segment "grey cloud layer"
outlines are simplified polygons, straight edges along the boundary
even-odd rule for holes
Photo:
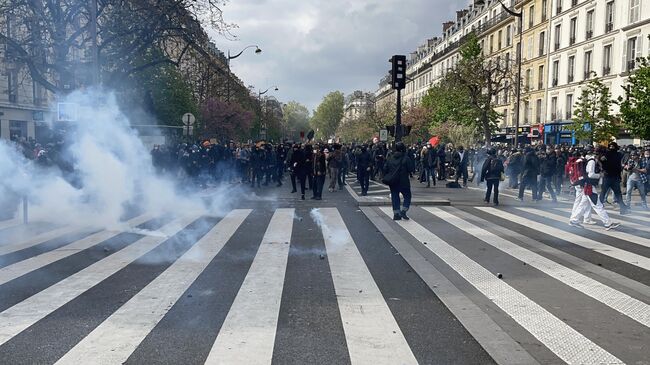
[[[467,0],[358,0],[354,1],[338,0],[321,1],[315,0],[294,1],[286,0],[232,0],[225,8],[226,19],[240,26],[234,32],[238,39],[231,42],[218,35],[212,36],[219,49],[235,53],[248,44],[258,44],[263,50],[263,54],[246,53],[231,63],[232,68],[245,82],[263,90],[277,84],[281,90],[275,93],[280,100],[296,100],[314,109],[327,92],[339,89],[347,94],[357,89],[373,91],[377,88],[377,82],[388,70],[388,58],[395,53],[408,53],[431,36],[440,35],[441,23],[455,16],[455,11],[466,5]]]

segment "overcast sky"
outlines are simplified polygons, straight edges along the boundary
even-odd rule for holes
[[[347,95],[355,90],[374,92],[378,86],[378,81],[387,73],[389,66],[388,60],[392,54],[408,54],[428,38],[440,35],[443,21],[455,18],[455,11],[466,6],[470,0],[231,0],[224,8],[224,18],[240,27],[232,32],[238,37],[233,41],[212,33],[212,38],[221,50],[235,54],[247,45],[256,44],[264,51],[259,55],[250,50],[231,62],[231,69],[247,84],[262,90],[278,85],[279,91],[272,93],[282,102],[294,100],[304,104],[312,111],[329,91],[340,90]]]

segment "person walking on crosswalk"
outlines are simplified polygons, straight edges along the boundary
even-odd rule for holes
[[[410,206],[411,200],[410,175],[414,170],[414,161],[406,154],[406,147],[403,142],[398,142],[395,146],[395,151],[389,155],[384,165],[382,183],[389,185],[394,215],[393,220],[409,219],[406,213]],[[404,197],[403,205],[400,199],[400,194]]]
[[[580,218],[582,218],[584,224],[596,224],[596,221],[592,220],[591,215],[591,209],[595,210],[608,231],[621,225],[611,220],[604,208],[603,204],[594,188],[601,177],[600,168],[598,168],[598,163],[592,149],[588,149],[583,152],[581,157],[576,160],[570,169],[571,179],[576,191],[576,197],[573,206],[569,224],[575,227],[581,227]]]
[[[499,206],[499,201],[498,197],[499,193],[499,186],[504,170],[503,162],[496,155],[496,149],[492,148],[488,150],[488,157],[484,162],[481,171],[481,182],[486,181],[487,183],[487,189],[484,201],[489,204],[492,191],[494,191],[494,205]]]

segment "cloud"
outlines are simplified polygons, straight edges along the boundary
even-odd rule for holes
[[[340,90],[347,94],[355,90],[375,91],[379,81],[387,72],[389,67],[388,60],[392,54],[408,54],[427,39],[441,33],[442,22],[455,18],[455,11],[467,6],[468,0],[249,0],[232,0],[223,8],[226,20],[240,25],[234,32],[237,37],[235,42],[215,34],[211,34],[218,47],[226,52],[237,53],[247,45],[256,44],[264,51],[257,56],[251,51],[232,61],[231,68],[247,85],[251,84],[262,90],[276,85],[281,89],[274,94],[278,99],[284,101],[295,100],[304,104],[311,110],[315,109],[324,95],[331,91]]]

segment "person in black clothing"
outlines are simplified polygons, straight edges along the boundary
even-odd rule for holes
[[[439,165],[438,176],[438,180],[444,181],[447,179],[447,175],[446,166],[447,158],[445,150],[445,145],[441,143],[437,150]]]
[[[549,151],[549,153],[542,151],[540,161],[540,179],[537,194],[536,200],[541,201],[543,198],[543,194],[546,188],[548,190],[553,202],[557,202],[557,198],[555,192],[553,188],[553,178],[556,173],[557,165],[557,159],[554,151]]]
[[[494,191],[494,205],[498,207],[499,203],[498,195],[499,193],[499,186],[502,173],[504,173],[504,168],[502,160],[497,157],[495,148],[492,148],[487,151],[488,157],[483,164],[481,171],[481,182],[486,181],[487,187],[486,195],[484,201],[489,204],[492,191]]]
[[[294,166],[294,162],[295,162],[293,158],[294,153],[295,153],[300,150],[300,145],[296,144],[292,145],[292,149],[288,151],[286,159],[287,159],[287,165],[289,166],[291,185],[292,183],[292,189],[291,193],[293,193],[297,192],[296,179],[296,169]]]
[[[464,148],[462,145],[458,147],[458,149],[453,155],[452,163],[456,170],[456,175],[455,180],[457,184],[458,182],[462,175],[463,181],[463,187],[467,187],[468,173],[468,167],[470,158],[469,157],[469,152],[464,150]]]
[[[311,168],[311,150],[307,150],[304,144],[299,149],[297,145],[295,145],[292,154],[290,163],[292,167],[292,172],[293,176],[297,177],[299,181],[301,190],[301,199],[305,201],[306,180],[308,175]]]
[[[516,149],[513,149],[512,153],[508,160],[508,164],[509,188],[514,189],[518,188],[519,182],[519,177],[521,173],[523,164],[523,155],[521,151]]]
[[[312,199],[321,200],[326,176],[327,172],[326,160],[324,152],[322,149],[316,146],[315,149],[315,153],[313,156],[313,177],[314,181],[313,188],[313,194]]]
[[[414,164],[413,159],[408,156],[406,152],[406,147],[403,142],[398,142],[395,146],[395,151],[388,156],[383,168],[383,176],[386,178],[395,175],[394,183],[389,184],[394,215],[393,220],[409,219],[406,213],[410,206],[411,200],[410,175],[414,170]],[[401,204],[400,197],[401,193],[404,199],[403,205]]]
[[[531,147],[526,147],[525,152],[526,152],[523,161],[523,165],[521,182],[519,188],[519,192],[517,200],[523,201],[524,191],[529,185],[532,189],[532,194],[534,200],[537,195],[537,176],[539,172],[540,164],[539,159]]]
[[[368,191],[369,185],[371,166],[371,156],[368,150],[368,146],[364,144],[357,151],[355,158],[357,165],[357,179],[360,183],[362,192],[362,196],[366,196]]]
[[[616,201],[619,205],[620,209],[620,214],[629,214],[630,212],[629,208],[624,203],[620,187],[621,186],[622,158],[621,154],[618,151],[619,148],[616,142],[609,142],[607,151],[599,158],[602,165],[603,173],[602,187],[599,198],[601,202],[605,202],[608,190],[611,189],[614,193]]]
[[[276,156],[275,169],[275,174],[277,182],[277,187],[282,186],[282,182],[285,166],[285,162],[287,155],[287,150],[283,144],[279,144],[276,149],[275,158]]]
[[[564,155],[559,147],[556,147],[555,152],[555,159],[556,163],[555,168],[555,173],[553,178],[556,192],[557,195],[562,195],[562,184],[564,179],[564,175],[566,162]]]

